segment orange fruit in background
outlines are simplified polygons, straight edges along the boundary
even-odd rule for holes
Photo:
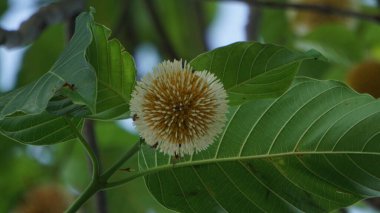
[[[304,35],[306,34],[316,27],[325,24],[342,24],[348,27],[353,27],[354,23],[353,19],[336,15],[332,15],[321,13],[314,11],[300,10],[289,12],[289,16],[291,20],[292,26],[295,32],[300,35]],[[297,3],[327,6],[335,8],[351,10],[356,8],[356,3],[352,0],[291,0],[292,3]]]
[[[40,185],[33,188],[26,192],[21,203],[11,212],[16,213],[61,213],[65,211],[69,206],[72,200],[71,196],[67,193],[65,189],[59,185],[55,184],[43,184],[45,185]]]
[[[346,81],[353,89],[360,93],[367,93],[371,95],[376,98],[380,98],[380,62],[372,60],[368,60],[355,66],[348,74]]]

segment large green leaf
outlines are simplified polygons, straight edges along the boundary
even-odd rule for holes
[[[77,137],[70,126],[68,122],[70,122],[78,129],[82,129],[82,120],[78,118],[68,118],[51,115],[51,114],[45,112],[37,115],[27,115],[15,116],[8,118],[6,118],[0,121],[0,134],[7,137],[10,141],[33,145],[46,145],[69,141]]]
[[[92,31],[94,38],[87,52],[89,61],[92,64],[96,71],[98,81],[98,85],[96,109],[96,114],[88,116],[88,117],[99,119],[112,119],[125,118],[129,116],[129,101],[131,97],[131,93],[135,83],[135,79],[136,71],[134,61],[132,57],[116,39],[108,40],[108,39],[112,31],[101,25],[94,24],[92,27]]]
[[[262,44],[254,42],[239,42],[222,47],[200,55],[190,62],[194,69],[199,70],[207,70],[215,74],[223,82],[224,86],[228,93],[230,104],[240,104],[258,98],[266,98],[277,97],[287,90],[299,68],[301,61],[307,59],[315,59],[324,58],[317,52],[312,50],[305,53],[296,52],[279,46],[268,44]]]
[[[368,95],[359,95],[340,82],[300,79],[278,99],[261,99],[230,109],[229,120],[224,131],[216,142],[206,150],[175,162],[169,156],[163,155],[144,144],[139,155],[140,170],[144,173],[147,186],[157,200],[167,207],[182,212],[326,212],[341,207],[347,206],[363,198],[380,195],[380,171],[377,165],[380,159],[380,101]]]
[[[7,116],[19,112],[27,114],[38,114],[43,112],[47,106],[50,99],[65,85],[71,85],[73,91],[65,93],[71,97],[74,102],[82,105],[86,105],[91,111],[95,111],[96,97],[96,75],[91,66],[87,61],[85,57],[86,49],[91,44],[92,36],[90,26],[93,22],[93,18],[91,12],[83,13],[77,17],[75,32],[70,42],[52,68],[44,75],[36,81],[19,89],[6,94],[0,97],[0,120]]]

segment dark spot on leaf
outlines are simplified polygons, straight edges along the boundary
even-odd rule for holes
[[[198,169],[200,168],[200,165],[193,165],[193,168]]]
[[[248,162],[247,165],[251,172],[253,173],[257,173],[257,171],[254,166],[253,164]]]
[[[187,192],[184,192],[185,196],[188,197],[193,197],[198,195],[200,193],[197,191],[191,191]]]
[[[268,200],[270,194],[271,194],[270,190],[266,190],[265,199]]]

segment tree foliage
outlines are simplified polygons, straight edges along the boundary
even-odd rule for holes
[[[10,149],[6,144],[49,145],[58,143],[73,144],[82,143],[92,162],[92,174],[89,185],[69,210],[74,212],[98,191],[122,185],[142,176],[150,193],[166,208],[183,212],[326,212],[351,205],[365,198],[380,196],[380,172],[375,166],[380,154],[379,139],[380,102],[370,95],[358,93],[342,82],[331,80],[322,80],[298,76],[299,69],[303,73],[308,63],[327,63],[325,57],[316,50],[297,51],[278,45],[251,41],[234,43],[199,54],[190,61],[192,68],[197,71],[208,70],[220,79],[228,94],[229,106],[228,119],[223,131],[210,147],[204,151],[177,159],[161,153],[144,143],[142,138],[133,146],[130,141],[120,145],[130,148],[120,160],[113,159],[113,151],[101,153],[106,157],[96,156],[83,137],[82,132],[85,120],[100,120],[113,121],[130,117],[129,103],[136,80],[137,72],[134,59],[117,39],[110,39],[111,31],[107,27],[95,22],[93,17],[94,11],[79,14],[76,20],[74,35],[50,69],[34,81],[0,96],[0,141],[5,144],[3,149]],[[350,45],[345,56],[330,51],[332,60],[345,61],[356,59],[359,47]],[[311,41],[333,31],[332,37],[342,35],[338,29],[321,28],[304,38]],[[342,43],[326,40],[326,46],[339,51]],[[129,168],[123,169],[124,162],[137,163],[136,172]],[[174,45],[182,46],[173,30],[170,35]],[[121,140],[137,140],[136,136],[121,135]],[[99,129],[104,140],[113,144]],[[117,163],[111,165],[109,158]],[[128,171],[121,175],[120,169]]]

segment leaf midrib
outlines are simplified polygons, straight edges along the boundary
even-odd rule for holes
[[[99,79],[98,78],[98,82],[113,92],[121,97],[126,101],[130,100],[129,99],[129,98],[120,93],[103,81]]]
[[[138,154],[142,154],[142,158],[144,158],[144,162],[140,162],[141,164],[143,163],[147,169],[138,173],[141,177],[152,173],[163,171],[163,170],[179,168],[190,166],[195,166],[208,164],[212,164],[222,162],[238,161],[242,161],[260,159],[268,159],[278,157],[304,156],[307,155],[343,155],[352,154],[367,155],[371,155],[380,156],[380,153],[376,152],[371,152],[349,151],[316,151],[318,152],[312,151],[306,151],[302,152],[287,152],[271,154],[262,154],[250,156],[243,156],[220,158],[216,158],[201,160],[181,162],[172,164],[167,164],[149,168],[146,162],[144,153],[141,152]]]

